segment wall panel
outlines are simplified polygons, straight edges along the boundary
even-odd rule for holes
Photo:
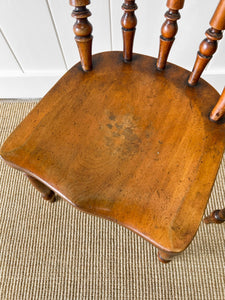
[[[0,1],[0,25],[24,71],[27,72],[42,72],[50,70],[65,70],[65,66],[61,52],[50,16],[46,0],[40,0],[36,1],[30,0],[19,0],[21,1],[13,0]]]
[[[66,70],[79,61],[78,51],[76,47],[72,28],[75,21],[71,16],[73,8],[69,4],[69,0],[0,0],[0,97],[10,98],[15,97],[42,97],[60,77]],[[209,21],[218,1],[204,0],[186,0],[184,9],[180,11],[182,17],[179,21],[179,30],[168,60],[191,70],[195,59],[199,44],[204,37],[204,32],[209,26]],[[121,17],[123,13],[121,6],[124,0],[92,0],[88,7],[93,14],[89,19],[93,26],[93,53],[111,50],[122,50]],[[138,23],[134,47],[134,51],[157,57],[158,52],[160,29],[165,19],[163,14],[167,11],[166,0],[157,1],[141,0],[137,1],[139,7],[136,12]],[[203,76],[221,92],[225,81],[225,37],[219,44],[218,50]]]
[[[16,59],[3,33],[3,32],[0,31],[0,72],[0,76],[5,76],[6,74],[19,73],[19,74],[22,73],[22,69],[21,69],[19,64]]]

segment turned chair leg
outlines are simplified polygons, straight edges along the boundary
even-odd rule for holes
[[[204,218],[204,223],[207,224],[213,223],[220,224],[224,222],[225,222],[225,209],[220,209],[222,210],[217,210],[213,211],[210,215]]]
[[[43,198],[44,199],[50,202],[54,202],[55,200],[55,193],[45,185],[33,177],[27,174],[25,174],[31,183],[41,194]]]
[[[168,263],[172,261],[173,257],[177,256],[178,254],[168,252],[160,250],[158,250],[158,258],[160,262],[164,263]]]

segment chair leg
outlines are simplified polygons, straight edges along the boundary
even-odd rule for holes
[[[160,262],[164,263],[168,263],[172,261],[173,257],[175,257],[177,254],[164,251],[160,250],[158,250],[158,258]]]
[[[50,202],[54,202],[55,200],[55,193],[45,185],[33,177],[27,174],[25,174],[31,183],[41,194],[43,198],[43,199],[48,200]]]
[[[225,207],[224,209],[218,210],[213,211],[210,215],[204,218],[204,223],[207,224],[213,223],[220,224],[224,222],[225,222]]]

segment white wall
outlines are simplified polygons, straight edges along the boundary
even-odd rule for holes
[[[70,15],[73,8],[68,4],[69,0],[0,0],[0,98],[37,98],[42,97],[61,76],[74,64],[79,61],[78,52],[75,45],[72,27],[75,21]],[[184,8],[181,12],[182,17],[179,21],[179,31],[168,61],[170,61],[191,70],[193,65],[200,42],[204,37],[204,32],[209,26],[209,21],[218,1],[204,0],[187,0]],[[102,51],[122,49],[122,40],[120,20],[122,13],[121,8],[122,0],[93,0],[89,8],[93,14],[89,19],[93,25],[94,42],[93,47],[94,53]],[[134,51],[157,57],[160,31],[161,26],[164,21],[164,14],[166,10],[166,0],[157,1],[143,0],[137,2],[139,8],[136,12],[138,19]],[[218,50],[203,76],[221,92],[225,82],[225,39],[220,41]]]

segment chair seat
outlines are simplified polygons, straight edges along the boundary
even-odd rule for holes
[[[135,54],[132,63],[123,63],[121,52],[106,52],[93,56],[93,71],[84,73],[79,63],[66,73],[10,136],[1,149],[1,155],[8,163],[40,180],[74,205],[83,211],[112,220],[134,231],[161,249],[175,253],[183,251],[193,239],[201,220],[216,176],[225,146],[225,125],[209,121],[208,114],[219,98],[219,93],[202,79],[195,88],[187,86],[188,71],[170,63],[163,72],[156,71],[156,58]]]

